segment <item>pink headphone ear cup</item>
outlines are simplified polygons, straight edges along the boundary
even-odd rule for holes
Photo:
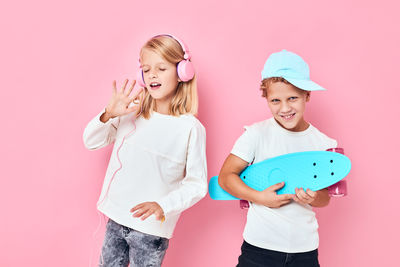
[[[140,68],[137,73],[136,78],[136,80],[139,86],[142,87],[146,87],[143,77],[142,69]]]
[[[193,63],[188,60],[183,60],[179,62],[177,67],[177,71],[179,79],[183,81],[183,82],[190,81],[194,76],[195,71],[194,70]]]

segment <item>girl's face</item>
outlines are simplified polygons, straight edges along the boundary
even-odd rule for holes
[[[305,104],[309,101],[310,93],[296,88],[292,85],[281,82],[275,82],[271,83],[267,90],[267,97],[268,105],[276,121],[284,128],[291,131],[297,132],[306,130],[308,127],[308,123],[304,119]]]
[[[160,105],[169,105],[172,99],[175,94],[179,81],[175,64],[170,63],[153,50],[143,49],[142,56],[141,60],[144,80],[146,87],[153,99],[155,99],[157,107]]]

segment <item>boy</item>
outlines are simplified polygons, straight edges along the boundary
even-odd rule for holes
[[[306,151],[324,150],[336,147],[337,142],[323,134],[304,119],[305,104],[310,100],[310,91],[326,90],[310,80],[308,64],[299,56],[286,50],[280,52],[274,53],[267,59],[262,74],[261,89],[271,111],[273,118],[245,127],[246,131],[237,140],[230,154],[225,161],[219,175],[219,185],[232,195],[250,202],[245,229],[243,234],[244,240],[242,247],[242,253],[239,257],[238,267],[272,266],[303,266],[308,267],[319,266],[318,259],[318,225],[315,215],[311,207],[322,207],[328,205],[330,198],[326,189],[314,192],[308,189],[297,188],[295,194],[276,195],[276,191],[285,185],[282,183],[276,184],[262,191],[257,191],[245,185],[238,176],[249,163],[256,163],[283,154]]]

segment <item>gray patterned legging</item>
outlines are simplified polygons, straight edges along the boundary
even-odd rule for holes
[[[160,267],[169,243],[169,239],[143,233],[121,225],[109,219],[109,220],[106,226],[106,231],[101,254],[99,266],[104,267],[126,267],[130,263],[130,267]]]

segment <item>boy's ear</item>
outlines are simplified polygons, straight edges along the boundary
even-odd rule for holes
[[[312,92],[308,91],[306,93],[306,101],[307,103],[310,99],[311,93]]]

